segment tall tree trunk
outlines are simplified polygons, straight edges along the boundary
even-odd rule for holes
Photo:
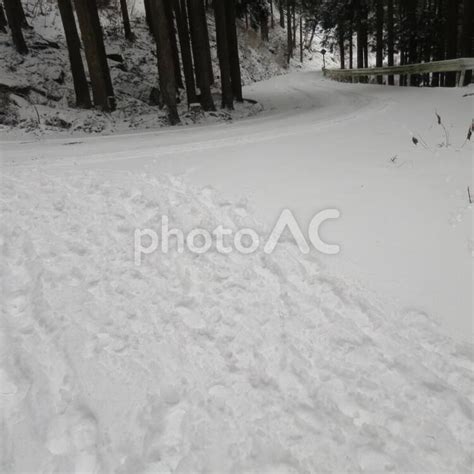
[[[446,59],[455,59],[457,56],[458,22],[458,14],[459,0],[448,0],[447,6],[446,29]],[[456,84],[456,72],[446,73],[446,87],[454,87]]]
[[[279,16],[279,20],[280,26],[281,28],[285,28],[285,15],[284,11],[283,0],[278,0]]]
[[[463,18],[461,38],[461,53],[462,57],[473,57],[474,26],[474,0],[464,0]],[[470,84],[472,80],[472,70],[468,70],[470,71],[466,71],[464,84],[465,86]]]
[[[160,91],[164,102],[167,108],[169,120],[172,125],[179,123],[180,121],[177,109],[177,88],[175,78],[175,69],[170,30],[169,17],[165,3],[166,0],[152,0],[150,5],[152,14],[153,28],[157,45],[157,51]]]
[[[273,0],[270,0],[270,16],[271,20],[270,24],[272,29],[274,28],[274,15]]]
[[[435,14],[437,34],[435,40],[433,47],[433,59],[436,61],[445,60],[445,34],[446,30],[445,25],[445,17],[446,15],[443,0],[436,0],[435,5]],[[432,83],[432,87],[442,86],[444,75],[441,73],[433,73]]]
[[[115,108],[115,101],[112,83],[108,66],[102,31],[99,18],[96,1],[94,0],[75,0],[76,11],[78,18],[90,76],[92,85],[94,104],[105,111],[113,111]]]
[[[286,4],[287,8],[287,62],[289,65],[291,59],[293,55],[293,45],[292,22],[292,4],[291,6],[292,1],[291,0],[287,0]]]
[[[228,41],[228,37],[226,29],[226,4],[221,0],[214,0],[213,4],[214,6],[215,23],[216,31],[216,41],[219,64],[221,76],[222,108],[233,109],[233,94],[231,80]]]
[[[5,33],[6,33],[7,20],[6,19],[3,7],[0,3],[0,32]]]
[[[340,57],[340,67],[341,69],[345,69],[345,44],[344,31],[342,22],[342,20],[338,26],[338,41]]]
[[[296,0],[292,0],[292,22],[293,20],[292,30],[293,34],[292,43],[293,51],[296,47],[296,28],[297,30],[296,23]]]
[[[394,66],[395,47],[394,30],[394,0],[388,0],[387,11],[387,31],[388,53],[388,66]],[[393,75],[388,75],[388,84],[393,86],[395,82]]]
[[[81,55],[81,45],[79,35],[77,29],[71,0],[58,0],[58,5],[64,29],[67,45],[76,98],[76,103],[77,107],[88,108],[92,106],[87,79]]]
[[[174,66],[175,80],[177,88],[184,88],[184,86],[181,74],[180,60],[176,38],[176,30],[174,20],[174,13],[172,3],[175,0],[164,0],[164,3],[166,11],[169,27],[169,35],[172,49]]]
[[[215,81],[212,64],[212,61],[210,49],[209,36],[207,20],[206,12],[204,8],[202,8],[201,18],[202,24],[205,34],[206,41],[205,44],[205,51],[206,59],[210,81],[210,84],[213,85]]]
[[[354,35],[353,28],[353,22],[352,18],[350,22],[349,41],[349,68],[352,69],[353,69],[353,36]]]
[[[121,11],[122,15],[124,30],[125,38],[130,41],[134,41],[134,36],[131,30],[129,15],[128,11],[127,2],[126,0],[120,0]]]
[[[194,64],[200,92],[200,101],[204,110],[215,110],[211,92],[211,79],[208,64],[209,41],[207,31],[205,14],[202,0],[188,0],[188,9],[190,21],[194,58]]]
[[[151,8],[150,4],[151,0],[144,0],[145,16],[146,21],[149,31],[153,34],[154,34],[153,29],[152,16],[151,12]]]
[[[356,18],[356,23],[357,45],[357,68],[360,69],[364,67],[364,35],[361,9],[362,9],[360,0],[356,4],[355,10]]]
[[[262,8],[260,12],[260,18],[259,18],[261,37],[262,41],[267,42],[269,39],[269,34],[268,19],[267,12]]]
[[[19,0],[4,0],[5,11],[8,22],[10,29],[13,42],[18,53],[23,54],[23,55],[28,53],[28,49],[25,42],[21,26],[21,13],[19,9]]]
[[[418,51],[418,45],[417,36],[418,32],[417,21],[417,14],[418,0],[405,0],[406,4],[406,8],[408,31],[408,64],[415,64],[419,62]],[[419,83],[419,75],[412,74],[409,78],[410,82],[409,86],[417,86]]]
[[[383,38],[384,16],[384,9],[383,0],[376,0],[376,67],[383,67]],[[382,85],[383,81],[383,76],[377,76],[377,83]]]
[[[173,0],[178,31],[182,62],[186,88],[188,106],[192,103],[197,102],[196,86],[195,81],[193,67],[192,55],[189,34],[186,3],[185,0]]]
[[[303,45],[304,47],[303,40],[303,19],[302,15],[300,15],[299,20],[299,33],[300,33],[299,37],[300,49],[300,61],[302,64],[304,59],[303,54]]]
[[[235,4],[234,0],[225,0],[226,4],[226,27],[230,61],[230,66],[232,89],[235,100],[239,102],[243,102],[242,87],[238,42],[236,27],[236,19]]]

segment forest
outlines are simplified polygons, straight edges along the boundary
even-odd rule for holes
[[[268,41],[276,24],[286,31],[286,63],[293,59],[303,62],[304,50],[311,47],[316,30],[323,34],[323,46],[338,57],[340,68],[366,68],[372,66],[413,64],[472,56],[473,38],[473,0],[220,0],[144,0],[145,16],[151,39],[156,44],[158,95],[158,103],[166,109],[169,123],[176,124],[180,122],[177,106],[181,91],[185,91],[188,107],[199,103],[202,111],[213,111],[216,107],[215,87],[220,91],[220,107],[232,111],[235,102],[243,101],[238,38],[238,29],[258,31],[262,42]],[[101,23],[101,10],[121,18],[123,36],[132,44],[135,38],[131,16],[130,0],[115,2],[108,0],[57,0],[57,7],[60,13],[66,39],[75,94],[75,103],[78,108],[97,108],[104,111],[113,111],[116,106],[113,83],[109,70]],[[6,34],[8,29],[17,52],[22,55],[29,55],[28,41],[23,31],[30,29],[30,16],[38,13],[26,14],[21,0],[3,0],[0,10],[0,32]],[[435,74],[431,77],[410,76],[400,79],[400,85],[449,86],[455,86],[456,72]],[[209,20],[214,23],[218,62],[218,78],[214,77],[209,40]],[[471,83],[471,71],[465,76],[465,84]],[[387,84],[394,85],[394,77],[389,75]],[[382,76],[376,79],[382,84]]]

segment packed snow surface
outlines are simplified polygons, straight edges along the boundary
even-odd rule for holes
[[[466,188],[471,184],[471,144],[463,144],[471,117],[471,99],[462,97],[466,90],[427,90],[336,84],[312,73],[283,76],[248,88],[245,94],[260,101],[267,110],[261,117],[232,124],[106,137],[2,143],[1,230],[2,307],[0,393],[2,409],[1,471],[8,472],[80,473],[234,472],[291,473],[374,471],[417,472],[471,472],[473,445],[473,348],[470,334],[472,238]],[[273,253],[238,254],[157,252],[145,256],[141,266],[134,265],[134,229],[159,229],[162,214],[177,228],[253,227],[264,236],[284,208],[292,209],[303,225],[314,212],[329,206],[341,209],[342,218],[324,228],[323,236],[342,245],[339,256],[302,255],[288,234]],[[436,123],[435,109],[446,125],[450,139]]]

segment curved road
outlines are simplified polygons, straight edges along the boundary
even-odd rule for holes
[[[471,161],[469,146],[460,147],[472,115],[470,99],[463,98],[461,90],[429,90],[341,84],[324,80],[319,73],[297,73],[275,78],[246,88],[245,95],[260,102],[265,110],[262,114],[235,123],[177,128],[109,136],[2,141],[2,166],[5,171],[17,167],[40,165],[55,174],[63,169],[97,168],[161,174],[180,174],[198,186],[212,186],[229,199],[249,198],[257,218],[270,227],[282,209],[289,208],[295,213],[303,229],[315,212],[328,207],[341,209],[342,218],[322,230],[324,238],[341,244],[343,251],[336,257],[321,257],[332,271],[396,301],[402,307],[414,307],[438,317],[450,333],[461,338],[472,336],[471,268],[472,234],[469,227],[470,215],[464,194],[469,181]],[[442,136],[433,121],[435,109],[448,123],[452,147],[438,147]],[[423,136],[423,146],[414,147],[411,136]]]

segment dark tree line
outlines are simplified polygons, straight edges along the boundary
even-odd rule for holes
[[[353,68],[352,45],[355,41],[357,53],[357,68],[368,68],[368,56],[371,51],[375,53],[376,66],[402,64],[412,64],[473,56],[474,25],[473,0],[319,0],[318,12],[321,24],[325,31],[328,42],[332,47],[337,44],[341,61],[341,69],[346,67],[345,57],[349,56],[349,67]],[[426,77],[410,76],[410,85],[436,85],[452,86],[456,85],[456,72],[450,72]],[[400,85],[408,85],[406,76],[400,79]],[[394,85],[394,77],[389,75],[388,83]],[[466,83],[471,82],[471,74],[466,74]],[[377,77],[378,82],[382,84],[382,77]]]
[[[199,102],[203,110],[216,110],[211,89],[215,82],[211,59],[208,25],[208,10],[212,9],[215,21],[218,58],[220,72],[221,106],[232,110],[235,101],[243,101],[236,23],[236,0],[217,0],[211,3],[206,0],[144,0],[147,24],[156,45],[160,96],[162,104],[167,110],[170,123],[175,124],[180,122],[177,106],[180,89],[185,88],[188,105]],[[84,108],[95,106],[105,111],[113,111],[116,107],[113,87],[108,64],[97,0],[58,0],[58,7],[64,28],[76,98],[76,106]],[[28,48],[22,30],[28,26],[21,0],[3,0],[5,11],[0,3],[0,31],[5,32],[8,25],[16,50],[21,54],[28,54]],[[134,38],[126,0],[120,0],[120,9],[125,37],[131,42]],[[89,89],[89,84],[81,53],[84,49],[92,93],[92,101]]]

